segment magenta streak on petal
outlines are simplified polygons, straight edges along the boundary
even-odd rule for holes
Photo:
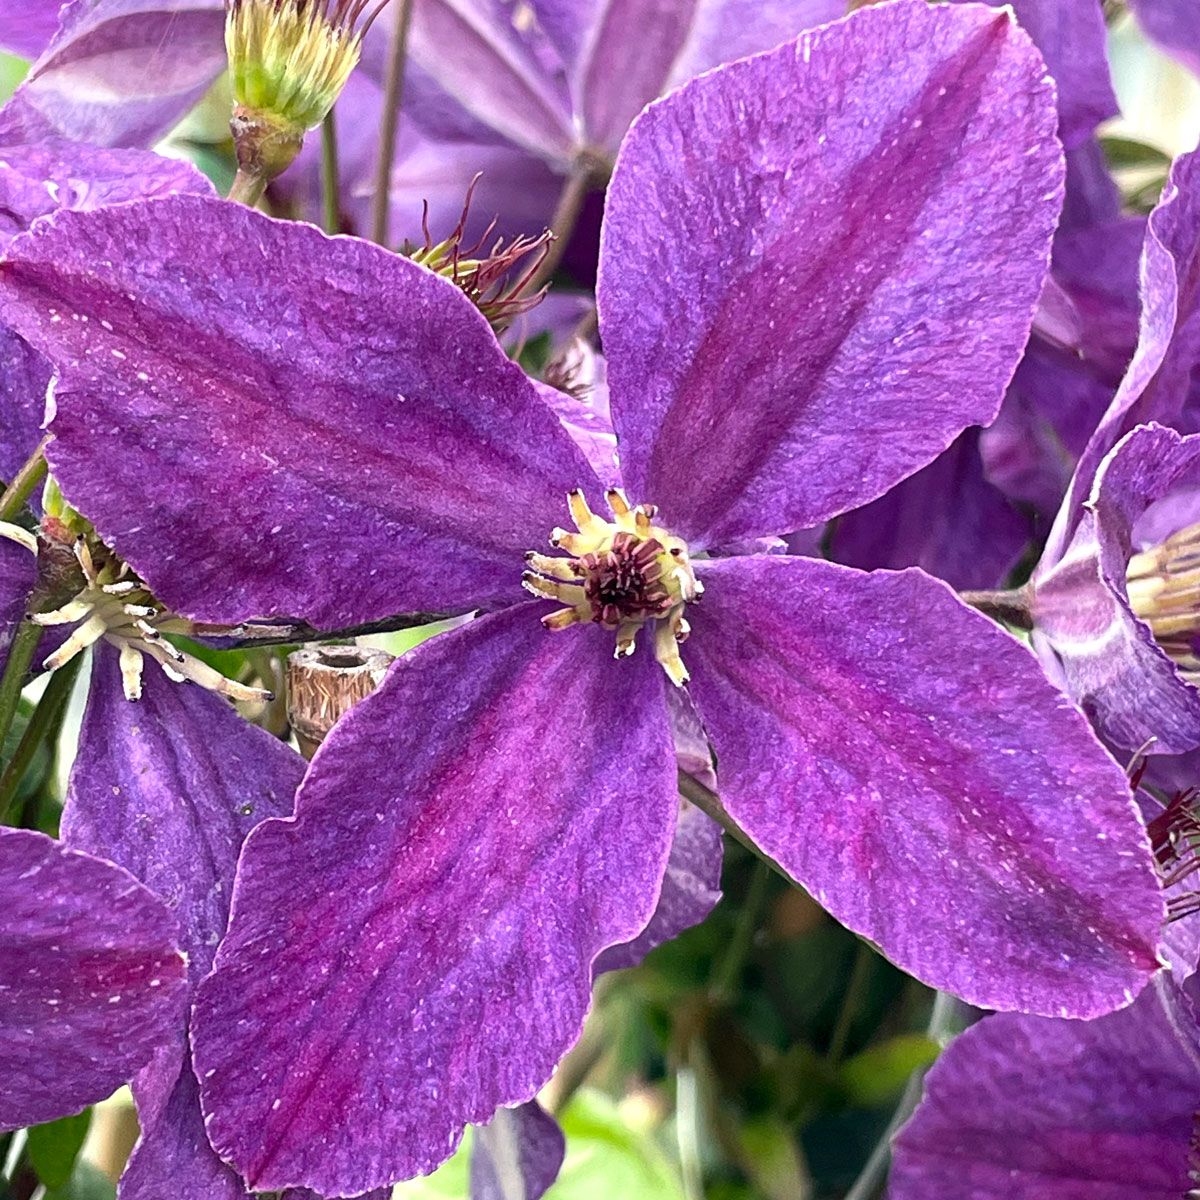
[[[296,820],[267,822],[251,835],[242,857],[229,933],[218,954],[216,972],[200,985],[192,1029],[196,1066],[213,1144],[259,1189],[300,1184],[339,1196],[429,1170],[450,1153],[463,1126],[532,1097],[577,1035],[588,1002],[593,960],[606,946],[630,940],[647,924],[658,895],[678,806],[661,670],[644,649],[630,660],[613,661],[610,635],[589,626],[551,635],[537,621],[545,606],[530,603],[485,617],[427,643],[395,664],[382,688],[356,708],[323,745],[298,796]],[[431,711],[440,719],[438,738],[426,736]]]
[[[635,496],[660,504],[665,524],[702,546],[785,532],[870,500],[936,456],[964,426],[992,419],[1020,354],[1044,278],[1052,224],[1060,202],[1063,163],[1052,133],[1055,116],[1039,58],[1008,18],[973,9],[899,3],[868,9],[773,52],[701,78],[643,114],[627,138],[609,193],[599,287],[601,317],[623,472]],[[961,222],[964,208],[976,214],[968,231]]]
[[[1123,773],[1018,642],[960,603],[945,586],[916,571],[867,575],[814,560],[758,557],[700,564],[706,589],[687,648],[693,692],[717,754],[719,792],[734,819],[838,917],[915,975],[981,1005],[1063,1015],[1095,1015],[1125,1003],[1155,969],[1162,903],[1142,825],[1133,808]]]

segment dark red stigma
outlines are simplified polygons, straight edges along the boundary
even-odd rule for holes
[[[614,629],[627,620],[643,621],[663,615],[672,607],[673,601],[661,581],[662,571],[657,559],[664,549],[654,538],[642,540],[622,531],[615,536],[610,549],[583,555],[579,561],[584,571],[583,589],[592,609],[592,620],[607,628]]]

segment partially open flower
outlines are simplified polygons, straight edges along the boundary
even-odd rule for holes
[[[368,13],[371,0],[227,0],[225,37],[235,106],[231,123],[240,169],[268,182],[288,167],[299,152],[305,134],[323,121],[338,97],[359,60],[363,35],[388,0],[380,0]]]

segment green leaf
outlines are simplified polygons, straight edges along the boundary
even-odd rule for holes
[[[23,59],[7,53],[0,52],[0,102],[8,99],[25,76],[29,68],[29,63]]]
[[[91,1109],[86,1109],[82,1113],[28,1129],[26,1152],[29,1161],[41,1182],[50,1190],[64,1187],[70,1181],[75,1164],[91,1122]]]
[[[78,1161],[67,1185],[61,1188],[47,1190],[44,1200],[115,1200],[116,1193],[114,1185],[98,1168],[85,1161]]]
[[[865,1107],[873,1107],[892,1101],[903,1088],[913,1071],[927,1067],[935,1061],[939,1052],[938,1044],[922,1034],[907,1034],[897,1036],[869,1048],[843,1063],[838,1074],[838,1081],[850,1102]]]
[[[674,1167],[653,1140],[652,1134],[627,1124],[615,1103],[597,1091],[582,1088],[559,1117],[567,1140],[566,1158],[558,1181],[546,1195],[546,1200],[652,1200],[685,1200],[682,1187]],[[433,1175],[396,1185],[392,1200],[467,1200],[469,1188],[469,1130],[459,1151]]]
[[[767,1200],[789,1200],[812,1193],[812,1184],[797,1145],[786,1124],[779,1117],[768,1116],[744,1122],[739,1134],[739,1164]]]
[[[1110,167],[1116,169],[1138,167],[1169,168],[1171,161],[1170,156],[1156,147],[1128,138],[1111,136],[1100,138],[1101,144]]]

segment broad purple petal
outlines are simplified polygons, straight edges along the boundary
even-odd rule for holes
[[[36,580],[36,559],[26,548],[5,538],[0,538],[0,674],[13,636],[27,609],[28,598]]]
[[[917,566],[960,589],[998,587],[1012,571],[1032,535],[1030,523],[986,477],[979,447],[979,430],[968,430],[933,462],[871,504],[843,515],[835,526],[830,556],[847,565],[869,569]]]
[[[1145,34],[1195,73],[1200,75],[1200,9],[1190,0],[1129,0],[1129,5]]]
[[[58,27],[58,15],[63,0],[9,0],[5,10],[5,20],[0,32],[0,48],[24,58],[31,59],[38,57],[49,42]]]
[[[605,364],[603,358],[582,340],[577,340],[563,351],[558,360],[572,390],[568,392],[548,384],[536,382],[538,392],[584,455],[597,478],[607,487],[619,487],[623,483],[618,461],[616,436],[612,426]]]
[[[35,449],[41,437],[47,391],[51,377],[51,369],[47,361],[15,333],[0,325],[0,479],[7,481],[13,478]]]
[[[470,1200],[511,1200],[514,1196],[526,1200],[539,1200],[556,1179],[565,1155],[565,1138],[555,1121],[535,1100],[514,1108],[500,1108],[489,1123],[475,1130],[470,1162]]]
[[[238,855],[246,834],[264,818],[289,814],[305,765],[299,755],[264,731],[243,721],[225,700],[194,685],[173,683],[147,659],[141,701],[131,703],[124,698],[116,651],[103,645],[96,659],[63,821],[63,836],[70,844],[117,862],[165,900],[180,921],[192,986],[210,971],[216,947],[225,930]],[[239,1178],[215,1156],[204,1135],[197,1090],[185,1046],[185,1023],[176,1030],[177,1052],[158,1056],[133,1084],[143,1134],[122,1184],[122,1200],[156,1200],[167,1193],[181,1200],[238,1200],[246,1194]]]
[[[1128,1001],[1154,971],[1163,907],[1144,832],[1123,774],[1017,641],[955,599],[949,589],[917,571],[867,575],[817,560],[760,556],[702,564],[706,589],[686,651],[692,692],[715,748],[721,800],[741,827],[840,920],[871,939],[907,972],[980,1006],[1064,1015],[1096,1015]]]
[[[1200,1053],[1192,1014],[1166,982],[1145,990],[1133,1006],[1094,1021],[1063,1021],[1009,1014],[989,1016],[956,1039],[928,1075],[925,1099],[897,1139],[889,1194],[892,1200],[1122,1200],[1180,1200],[1190,1188],[1189,1159],[1195,1116],[1200,1107]]]
[[[195,1058],[212,1143],[258,1190],[297,1184],[338,1196],[429,1170],[450,1153],[464,1124],[489,1120],[497,1108],[530,1099],[580,1032],[596,954],[639,933],[650,917],[665,869],[677,804],[675,769],[660,669],[648,653],[615,662],[610,635],[590,626],[553,635],[540,627],[541,605],[527,604],[481,619],[426,643],[395,664],[383,686],[345,718],[320,750],[299,793],[295,821],[269,821],[252,834],[242,855],[229,934],[218,952],[216,972],[201,984],[192,1028]],[[429,713],[439,713],[438,737],[427,737]]]
[[[1188,399],[1193,368],[1200,351],[1200,153],[1193,152],[1176,160],[1159,205],[1149,217],[1141,260],[1142,315],[1137,349],[1117,392],[1082,455],[1041,560],[1046,567],[1057,561],[1070,543],[1100,463],[1122,437],[1137,425],[1152,421],[1172,422]]]
[[[636,499],[660,504],[664,521],[682,535],[707,546],[805,527],[870,500],[935,457],[966,426],[993,418],[1027,336],[1046,270],[1050,235],[1061,203],[1062,158],[1054,137],[1053,96],[1037,53],[1009,16],[993,11],[902,2],[869,8],[777,50],[703,77],[647,110],[627,137],[608,196],[599,285],[601,323],[624,475]]]
[[[1135,525],[1153,503],[1167,504],[1175,491],[1187,506],[1173,527],[1159,529],[1150,541],[1156,541],[1195,521],[1194,494],[1200,486],[1200,436],[1183,437],[1158,425],[1134,429],[1101,465],[1093,493],[1067,552],[1059,562],[1037,572],[1031,586],[1031,605],[1040,650],[1052,652],[1069,693],[1084,709],[1103,736],[1125,749],[1136,750],[1150,741],[1159,752],[1178,753],[1200,745],[1200,692],[1184,680],[1170,658],[1157,645],[1149,626],[1135,616],[1126,593],[1126,572],[1131,554],[1148,546],[1134,543]]]
[[[0,1070],[0,1130],[56,1119],[106,1097],[146,1062],[157,1047],[177,1036],[185,999],[184,962],[176,947],[176,924],[162,903],[125,871],[31,831],[0,828]]]
[[[681,799],[675,833],[657,906],[646,928],[632,941],[606,949],[595,961],[596,974],[636,966],[654,949],[705,919],[721,897],[720,883],[723,858],[723,836],[720,827],[705,814]]]
[[[119,202],[178,194],[213,195],[213,186],[193,165],[145,151],[103,149],[63,141],[37,144],[0,146],[0,249],[38,218],[62,209],[90,210]]]
[[[60,369],[50,460],[64,493],[166,604],[197,619],[225,623],[256,615],[302,617],[321,627],[349,625],[403,611],[446,612],[519,599],[522,556],[564,519],[566,490],[589,483],[590,468],[518,367],[505,357],[484,318],[453,284],[379,247],[270,218],[224,201],[179,197],[87,214],[62,213],[14,244],[0,270],[0,312]]]
[[[54,137],[106,146],[147,147],[159,139],[185,115],[227,66],[223,37],[224,11],[222,0],[72,0],[63,9],[60,29],[0,114],[0,142],[30,142]]]
[[[1057,85],[1060,118],[1059,134],[1066,147],[1070,150],[1092,135],[1099,123],[1118,114],[1119,110],[1108,67],[1106,28],[1100,0],[1013,0],[1012,5],[1018,21],[1029,34],[1040,51]],[[974,0],[954,0],[969,3]]]
[[[575,139],[566,92],[538,53],[536,31],[519,32],[513,19],[512,6],[500,0],[423,0],[414,5],[409,36],[409,53],[416,64],[475,119],[498,131],[518,145],[551,160],[570,161]],[[382,80],[387,51],[387,38],[375,37],[364,51],[363,68]],[[396,6],[386,9],[378,24],[386,30],[396,15]]]

